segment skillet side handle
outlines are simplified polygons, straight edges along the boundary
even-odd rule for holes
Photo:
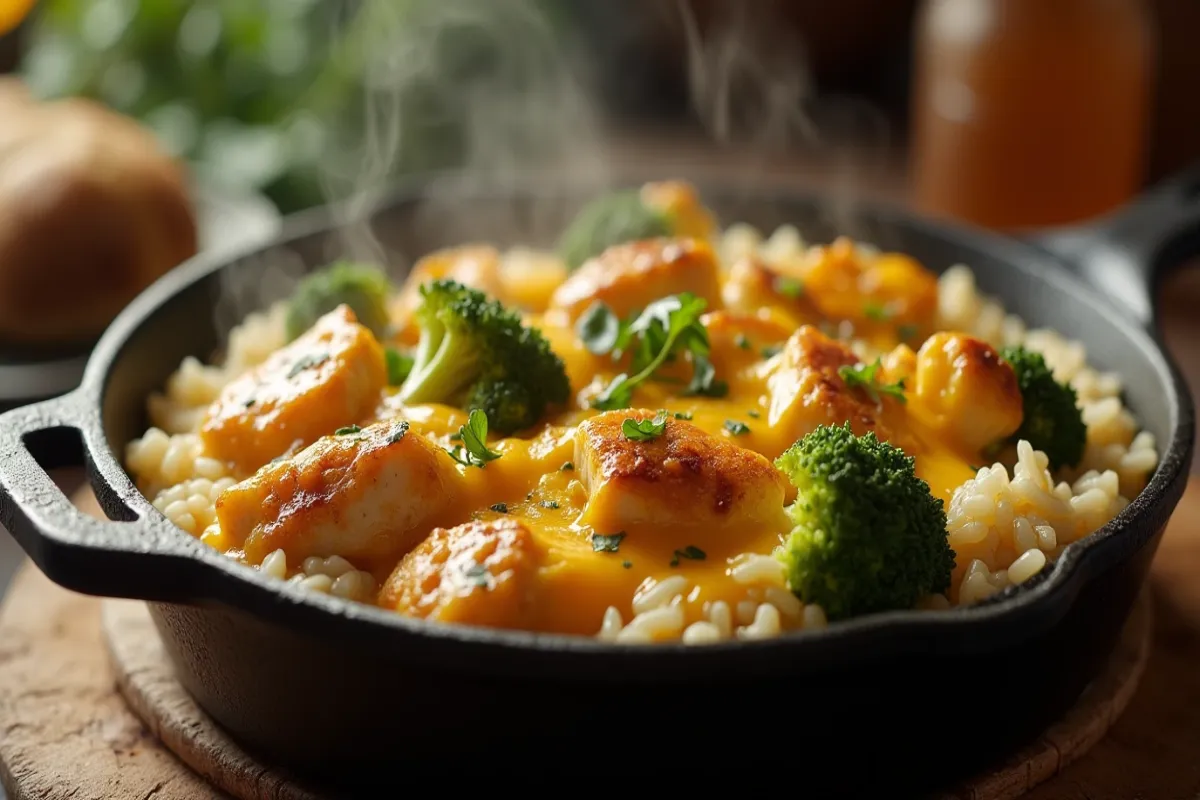
[[[84,594],[161,601],[181,601],[197,597],[207,568],[186,548],[189,538],[161,518],[139,517],[135,511],[127,509],[126,521],[99,520],[77,509],[50,478],[43,466],[83,465],[81,399],[74,393],[0,414],[0,521],[48,578],[62,586]]]
[[[1146,328],[1153,329],[1156,319],[1156,296],[1158,284],[1165,273],[1200,253],[1200,162],[1181,173],[1153,187],[1140,199],[1129,206],[1083,227],[1050,230],[1031,237],[1032,242],[1064,260],[1086,280],[1099,289]]]

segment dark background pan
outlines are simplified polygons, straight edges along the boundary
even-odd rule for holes
[[[1129,211],[1088,230],[1063,232],[1035,245],[919,220],[892,209],[863,207],[835,220],[824,198],[789,189],[753,189],[692,176],[723,221],[745,220],[765,229],[790,221],[814,241],[845,232],[913,255],[938,272],[960,261],[973,266],[981,286],[1035,325],[1049,325],[1085,342],[1094,365],[1123,374],[1128,404],[1158,441],[1162,461],[1149,486],[1111,525],[1067,549],[1053,569],[976,607],[939,612],[897,612],[765,642],[736,642],[700,648],[607,646],[588,639],[433,626],[273,581],[205,547],[167,522],[135,489],[118,460],[126,442],[145,431],[144,400],[188,354],[207,358],[238,317],[283,295],[299,273],[343,253],[387,258],[398,278],[410,260],[433,247],[470,240],[545,244],[595,188],[534,179],[521,186],[481,186],[446,179],[403,191],[363,216],[339,207],[297,218],[278,245],[228,260],[198,259],[162,279],[124,312],[99,344],[77,392],[0,417],[0,520],[51,579],[80,592],[146,599],[181,680],[211,715],[251,749],[306,776],[350,790],[439,778],[447,788],[472,791],[484,769],[491,786],[566,769],[584,786],[649,774],[702,786],[722,774],[748,785],[783,781],[812,796],[886,787],[889,797],[961,777],[1031,737],[1073,702],[1112,647],[1186,481],[1194,434],[1191,399],[1152,330],[1152,287],[1161,269],[1200,249],[1200,180],[1191,174],[1158,189]],[[76,513],[44,473],[46,467],[84,462],[110,523]]]

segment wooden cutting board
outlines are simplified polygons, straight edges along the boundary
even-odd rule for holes
[[[0,776],[13,799],[114,800],[228,797],[313,798],[309,791],[246,755],[214,727],[175,684],[143,610],[138,604],[83,597],[58,588],[29,566],[22,570],[0,614]],[[1149,587],[1106,674],[1070,714],[1038,742],[992,772],[943,796],[973,800],[1025,797],[1034,800],[1192,800],[1200,788],[1200,671],[1200,553],[1200,478],[1193,481],[1160,548]],[[101,618],[105,617],[113,659],[107,653]],[[224,792],[200,776],[200,772],[221,783]],[[95,508],[86,494],[79,503]],[[120,692],[131,698],[136,715]]]

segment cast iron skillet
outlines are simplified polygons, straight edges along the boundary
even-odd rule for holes
[[[1153,285],[1161,269],[1200,249],[1200,171],[1161,186],[1129,209],[1088,229],[1061,232],[1034,244],[921,220],[887,208],[861,208],[847,232],[913,255],[937,271],[959,262],[972,265],[982,287],[1035,325],[1048,324],[1086,343],[1094,364],[1123,373],[1129,405],[1157,438],[1162,460],[1147,489],[1103,531],[1069,547],[1051,571],[976,608],[892,613],[766,642],[739,642],[702,648],[609,646],[592,640],[430,625],[282,585],[207,548],[166,521],[135,488],[119,462],[123,446],[145,429],[144,400],[188,354],[206,358],[235,317],[280,296],[288,287],[268,276],[281,258],[309,267],[326,263],[349,243],[337,233],[347,208],[327,210],[296,220],[280,242],[233,259],[198,258],[157,282],[115,321],[93,353],[78,391],[0,416],[0,518],[47,576],[74,591],[147,600],[180,679],[218,723],[263,757],[346,792],[432,769],[451,789],[486,767],[491,777],[548,774],[564,764],[589,787],[609,778],[659,774],[676,782],[728,773],[742,783],[780,780],[808,794],[885,786],[889,795],[959,777],[1027,740],[1068,707],[1100,668],[1142,584],[1162,531],[1185,487],[1193,440],[1193,408],[1186,389],[1152,329]],[[452,181],[401,192],[366,215],[386,251],[412,257],[437,246],[474,240],[545,243],[595,189],[533,179],[521,186],[490,187]],[[848,228],[831,225],[823,198],[792,189],[755,189],[693,177],[722,220],[746,220],[765,230],[789,221],[818,242]],[[109,522],[77,513],[44,473],[50,466],[84,461]]]

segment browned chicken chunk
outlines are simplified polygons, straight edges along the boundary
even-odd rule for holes
[[[321,439],[292,458],[269,463],[250,478],[226,490],[217,500],[216,516],[221,529],[235,548],[240,545],[251,563],[258,563],[275,549],[284,549],[289,563],[299,563],[309,557],[339,555],[358,563],[374,563],[399,557],[415,546],[434,525],[450,523],[461,517],[458,508],[462,477],[449,455],[402,421],[385,421],[361,430],[350,429]]]
[[[571,320],[577,319],[596,301],[604,302],[617,316],[625,317],[666,296],[687,292],[706,300],[710,309],[719,307],[721,302],[718,266],[711,246],[703,240],[684,238],[660,238],[612,246],[573,273],[556,289],[549,307],[563,313]]]
[[[248,473],[275,457],[307,445],[342,426],[358,422],[371,413],[387,380],[383,349],[368,329],[357,323],[354,313],[345,304],[319,319],[313,328],[268,358],[263,364],[228,384],[206,414],[200,433],[207,453]]]
[[[451,529],[436,529],[401,561],[387,581],[380,594],[380,605],[407,615],[436,621],[504,628],[523,628],[534,602],[540,556],[534,538],[528,529],[517,520],[498,520],[487,522],[470,522]]]
[[[655,417],[654,410],[622,410],[603,413],[582,423],[577,430],[574,462],[589,496],[581,521],[600,531],[619,531],[636,525],[659,524],[668,527],[692,526],[715,529],[739,526],[743,528],[769,528],[780,524],[785,494],[785,481],[767,458],[682,420],[668,419],[662,434],[648,440],[634,441],[625,436],[621,427],[627,419],[641,420]]]

